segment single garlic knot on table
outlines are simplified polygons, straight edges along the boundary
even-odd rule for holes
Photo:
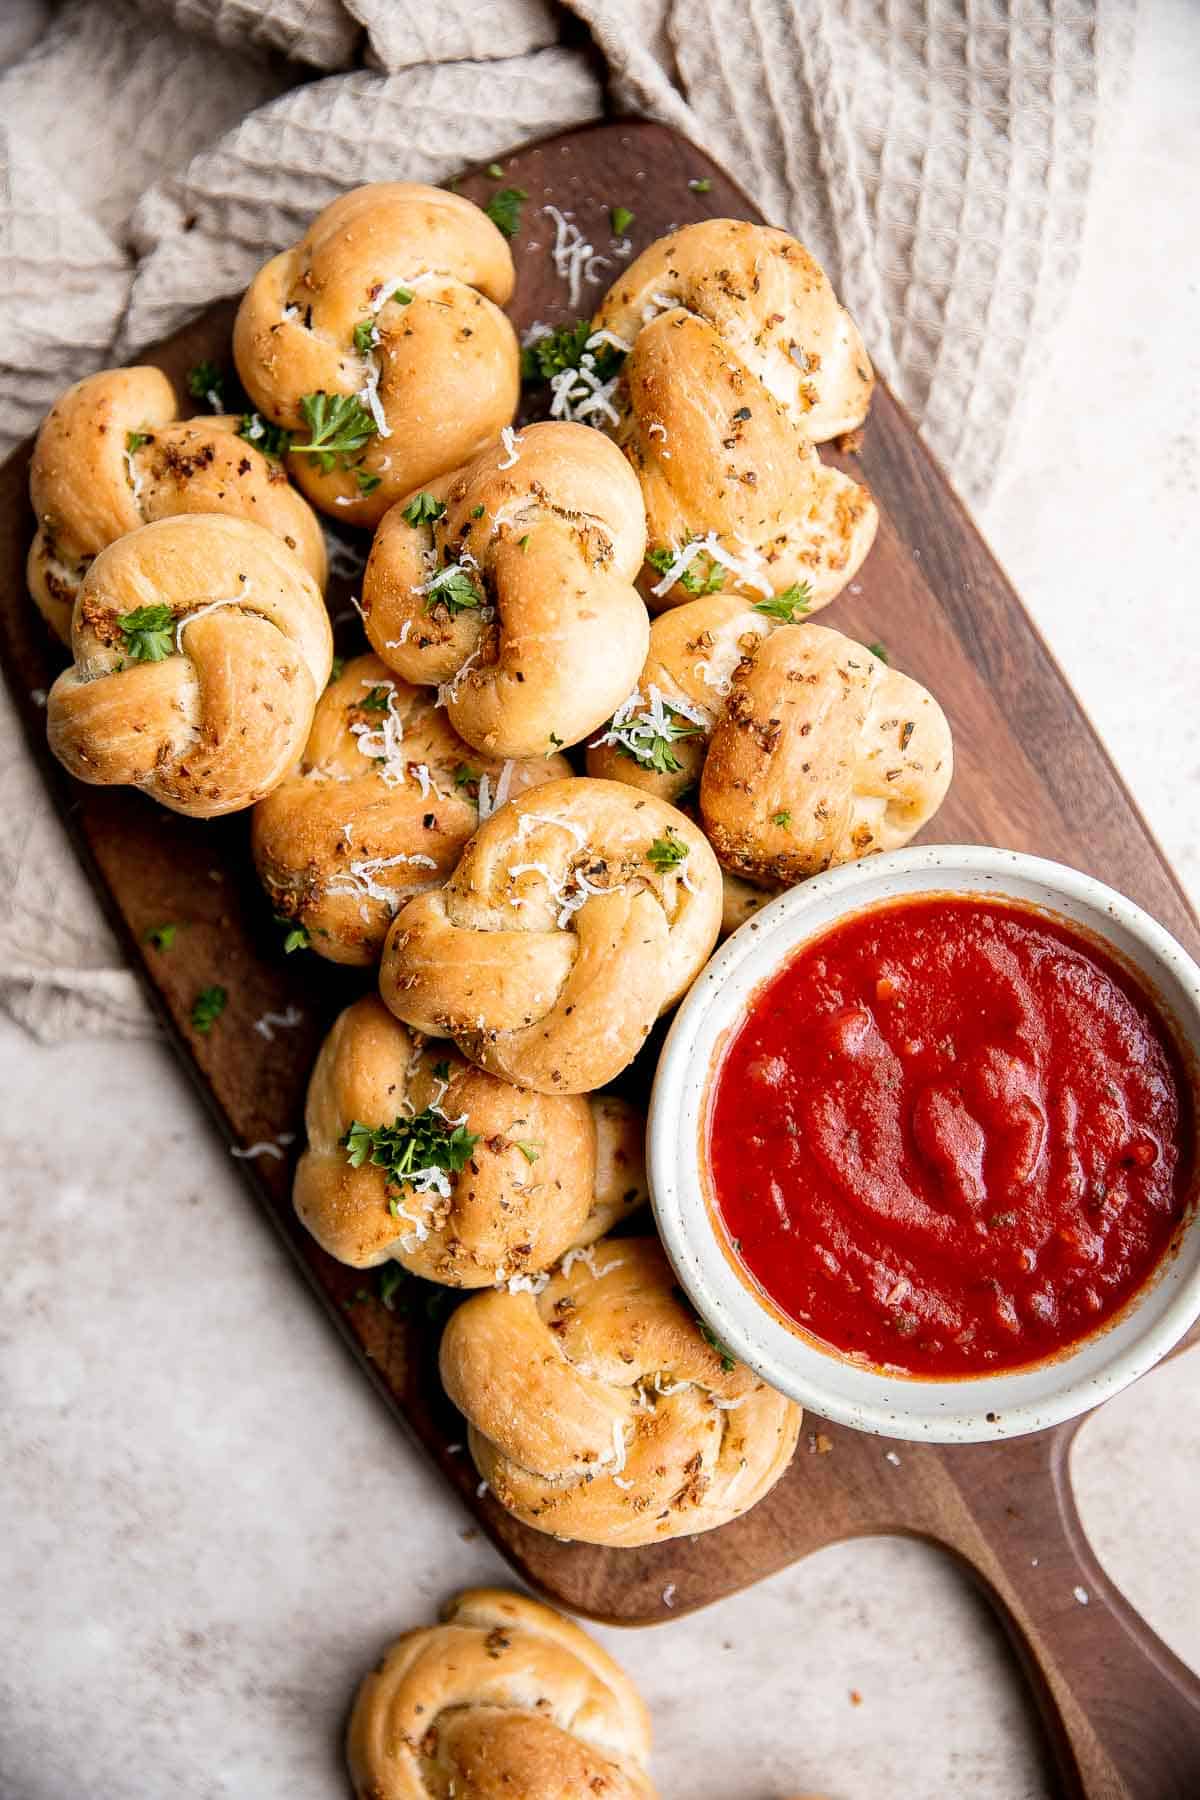
[[[633,584],[645,549],[644,516],[637,480],[608,439],[583,425],[545,422],[506,435],[468,467],[391,509],[378,530],[364,578],[363,607],[367,634],[377,654],[408,681],[435,686],[457,733],[481,751],[514,758],[542,755],[579,741],[602,722],[630,689],[647,652],[649,625],[644,605]]]
[[[503,235],[478,207],[447,190],[411,183],[379,183],[352,189],[325,208],[297,244],[274,257],[258,272],[243,298],[233,332],[238,375],[265,416],[296,435],[288,467],[313,503],[349,524],[374,525],[394,502],[418,486],[468,461],[512,420],[519,394],[519,352],[514,330],[501,309],[511,296],[515,278],[511,254]],[[335,414],[354,427],[348,433],[320,435]]]
[[[655,1021],[691,984],[716,942],[722,905],[720,869],[700,829],[674,807],[614,782],[572,778],[548,784],[512,801],[479,827],[447,885],[409,901],[392,925],[381,966],[380,992],[397,1017],[431,1035],[450,1036],[474,1063],[544,1093],[585,1093],[612,1079],[633,1059]]]
[[[83,576],[72,623],[73,666],[58,676],[47,699],[47,731],[51,750],[75,777],[93,784],[135,785],[175,811],[208,818],[247,807],[273,789],[302,750],[333,661],[330,623],[319,588],[293,553],[265,527],[235,518],[205,514],[169,517],[128,533],[99,554]]]

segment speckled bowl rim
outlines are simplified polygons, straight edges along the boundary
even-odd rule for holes
[[[777,897],[734,933],[703,970],[676,1014],[659,1060],[648,1123],[649,1179],[657,1226],[678,1278],[701,1316],[724,1343],[772,1385],[828,1420],[892,1438],[944,1442],[988,1441],[1047,1428],[1094,1407],[1151,1369],[1200,1316],[1200,1232],[1195,1192],[1176,1252],[1112,1325],[1056,1360],[1022,1371],[938,1381],[901,1376],[859,1365],[821,1347],[773,1314],[739,1274],[715,1227],[700,1165],[709,1083],[726,1035],[744,1017],[747,1000],[795,949],[839,919],[881,903],[922,893],[973,893],[1031,903],[1095,934],[1149,982],[1178,1037],[1193,1080],[1200,1063],[1200,967],[1161,925],[1122,894],[1077,870],[1026,854],[981,846],[922,846],[896,851],[819,875]]]

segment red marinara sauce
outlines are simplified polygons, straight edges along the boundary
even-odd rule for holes
[[[1193,1160],[1192,1092],[1173,1038],[1138,982],[1090,940],[1035,910],[983,898],[936,896],[891,903],[849,918],[799,950],[755,996],[717,1071],[710,1103],[708,1157],[715,1202],[739,1260],[776,1307],[816,1338],[867,1361],[927,1377],[980,1375],[1045,1361],[1092,1333],[1122,1308],[1163,1259],[1187,1207]]]

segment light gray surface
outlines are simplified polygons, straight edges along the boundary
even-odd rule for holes
[[[168,1052],[149,1043],[38,1048],[2,1024],[4,1202],[0,1223],[0,1795],[5,1800],[158,1799],[320,1800],[343,1792],[337,1739],[356,1677],[394,1631],[424,1617],[457,1585],[506,1573],[459,1507],[389,1422],[248,1203]],[[1188,0],[1155,0],[1146,11],[1127,127],[1095,207],[1079,294],[1024,424],[1012,468],[983,522],[1193,894],[1200,892],[1195,681],[1200,661],[1196,226],[1200,210],[1200,15]],[[640,1683],[656,1717],[656,1771],[663,1794],[707,1800],[778,1800],[805,1787],[841,1800],[940,1800],[965,1791],[982,1800],[1040,1797],[1025,1699],[1008,1654],[980,1604],[946,1562],[917,1544],[882,1541],[837,1547],[718,1607],[647,1633],[600,1633]],[[1084,1517],[1106,1565],[1178,1652],[1200,1667],[1200,1465],[1193,1356],[1156,1373],[1085,1426],[1076,1463]]]

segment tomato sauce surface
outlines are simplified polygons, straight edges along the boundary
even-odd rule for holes
[[[708,1160],[715,1203],[743,1267],[780,1310],[818,1339],[868,1361],[924,1376],[976,1375],[1043,1361],[1098,1329],[1145,1283],[1168,1249],[1187,1207],[1195,1135],[1190,1084],[1167,1026],[1135,980],[1088,939],[1030,909],[985,899],[946,896],[898,902],[851,917],[801,949],[755,996],[717,1071],[709,1109]]]

